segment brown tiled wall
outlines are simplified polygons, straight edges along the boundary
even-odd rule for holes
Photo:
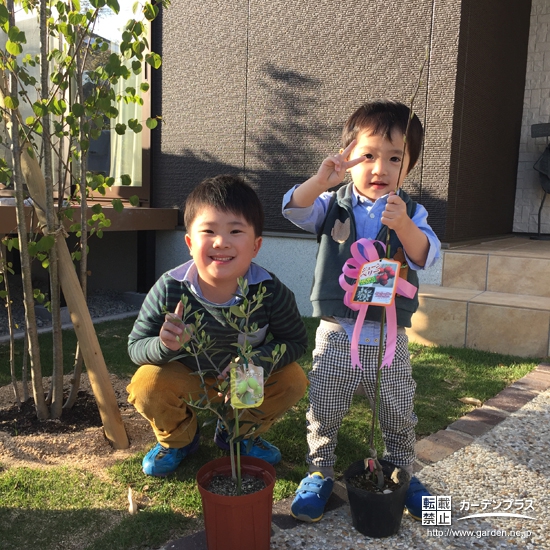
[[[505,226],[502,220],[508,216],[511,228],[513,203],[504,192],[504,205],[494,217],[481,216],[476,204],[501,188],[509,189],[504,177],[509,171],[514,182],[516,149],[502,161],[494,162],[495,153],[484,154],[485,147],[494,152],[515,142],[510,130],[517,108],[521,119],[521,97],[515,94],[505,101],[499,97],[507,85],[521,88],[520,53],[503,43],[518,44],[502,34],[515,21],[514,37],[523,35],[521,0],[480,2],[494,9],[486,12],[472,0],[416,0],[406,3],[346,0],[336,4],[328,0],[293,2],[278,0],[270,2],[229,0],[225,2],[173,2],[156,25],[156,48],[162,45],[163,68],[154,81],[153,110],[165,118],[161,130],[153,133],[153,205],[162,206],[180,205],[189,191],[202,177],[222,172],[243,172],[257,187],[266,208],[266,230],[296,231],[280,214],[280,201],[286,189],[310,176],[325,156],[338,149],[340,130],[347,116],[364,100],[388,96],[409,103],[427,47],[431,53],[414,107],[426,127],[424,157],[406,182],[406,189],[427,206],[433,227],[443,241],[465,238],[470,232]],[[459,102],[455,104],[457,70],[460,86]],[[483,53],[466,55],[473,45]]]

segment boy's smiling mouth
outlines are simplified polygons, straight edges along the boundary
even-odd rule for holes
[[[226,262],[230,261],[234,258],[231,256],[211,256],[212,261],[225,263]]]

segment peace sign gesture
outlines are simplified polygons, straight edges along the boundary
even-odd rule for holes
[[[345,149],[340,151],[338,154],[332,155],[324,159],[317,173],[318,183],[320,186],[324,187],[323,192],[335,186],[343,181],[347,170],[366,160],[364,155],[356,158],[352,160],[348,160],[351,153],[358,140],[353,140]]]
[[[295,189],[288,205],[289,208],[302,208],[311,206],[315,200],[320,194],[341,183],[344,179],[347,170],[366,160],[366,156],[360,156],[352,160],[348,160],[350,155],[357,143],[357,140],[353,140],[345,149],[341,150],[338,154],[332,155],[324,159],[316,175],[312,177]]]

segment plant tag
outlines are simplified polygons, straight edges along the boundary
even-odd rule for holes
[[[249,362],[248,366],[244,365],[239,365],[231,370],[231,405],[235,408],[252,408],[257,407],[263,402],[264,396],[264,369]]]
[[[363,304],[383,306],[388,306],[393,304],[396,292],[399,277],[395,277],[399,272],[401,266],[400,262],[389,259],[380,259],[375,261],[362,264],[352,295],[351,301],[355,304]]]

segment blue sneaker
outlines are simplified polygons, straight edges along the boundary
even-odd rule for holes
[[[406,497],[405,506],[410,516],[414,519],[420,521],[422,516],[422,497],[426,497],[431,496],[431,494],[416,476],[412,476]]]
[[[173,448],[167,448],[158,443],[146,454],[142,462],[142,466],[143,472],[147,475],[158,477],[164,477],[174,472],[185,457],[197,451],[199,446],[199,432],[197,431],[191,443],[184,447],[179,449]]]
[[[274,466],[280,462],[282,457],[279,449],[275,446],[266,441],[260,437],[257,437],[252,440],[251,446],[248,439],[240,442],[240,452],[241,456],[247,456],[261,459],[269,463]],[[229,449],[229,444],[228,439],[229,435],[219,422],[215,432],[214,441],[220,449],[228,451]]]
[[[291,506],[291,515],[296,519],[309,523],[319,521],[323,516],[325,507],[333,489],[334,481],[331,477],[326,478],[319,472],[309,473],[302,481],[296,491],[296,496]]]

